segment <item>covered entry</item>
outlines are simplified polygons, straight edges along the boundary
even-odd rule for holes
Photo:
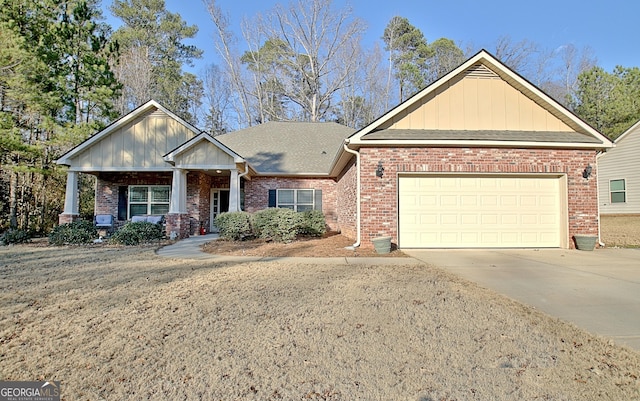
[[[400,176],[398,184],[399,201],[399,246],[403,248],[464,248],[507,247],[565,247],[566,237],[566,190],[565,178],[557,176],[525,175],[412,175]]]

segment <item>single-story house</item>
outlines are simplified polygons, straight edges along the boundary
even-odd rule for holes
[[[253,211],[268,207],[287,207],[295,210],[322,209],[330,228],[354,239],[354,245],[370,246],[374,237],[389,236],[400,248],[525,247],[572,248],[574,234],[598,234],[597,171],[596,155],[613,146],[610,140],[485,51],[481,51],[454,70],[358,131],[333,123],[273,122],[214,137],[192,126],[156,102],[149,101],[60,157],[57,163],[69,166],[65,207],[59,222],[69,222],[78,216],[77,180],[79,172],[97,176],[95,213],[115,215],[122,222],[137,214],[165,214],[168,232],[183,237],[214,229],[212,221],[219,212],[240,210]]]
[[[614,141],[615,147],[598,157],[598,172],[600,215],[640,215],[640,120],[622,134]]]

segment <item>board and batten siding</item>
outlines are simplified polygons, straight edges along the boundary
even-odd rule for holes
[[[488,69],[482,66],[477,66],[476,70],[457,76],[404,111],[400,113],[382,128],[399,129],[467,130],[549,131],[556,132],[569,132],[573,130],[558,118]]]
[[[208,165],[209,166],[235,166],[234,158],[221,150],[214,144],[208,141],[201,141],[200,143],[175,157],[175,165],[186,168],[190,166],[197,167]]]
[[[609,150],[598,158],[598,169],[599,201],[601,214],[640,214],[640,124],[636,124],[620,141],[615,143],[615,147]],[[626,188],[626,203],[610,203],[610,189],[609,184],[611,180],[625,179]]]
[[[193,131],[160,110],[155,110],[144,114],[127,124],[116,129],[106,137],[95,143],[77,155],[72,160],[72,167],[80,168],[84,170],[90,169],[97,171],[115,169],[165,169],[170,170],[170,166],[163,160],[163,155],[179,146],[196,135]]]

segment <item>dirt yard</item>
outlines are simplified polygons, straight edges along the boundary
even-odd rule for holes
[[[618,346],[428,266],[374,266],[294,264],[275,262],[228,264],[161,258],[151,248],[95,247],[52,248],[32,246],[0,247],[0,380],[61,380],[63,400],[417,400],[640,400],[640,354]]]
[[[640,247],[640,216],[601,216],[601,236],[603,241],[607,247]]]

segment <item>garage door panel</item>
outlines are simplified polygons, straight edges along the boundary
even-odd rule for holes
[[[447,176],[419,177],[399,177],[399,242],[402,247],[560,247],[561,222],[560,179],[556,177],[517,177]]]
[[[499,243],[499,234],[498,232],[494,232],[488,231],[489,232],[484,232],[480,233],[481,240],[480,245],[487,246],[492,247],[490,246],[495,246],[495,244]]]
[[[479,197],[480,201],[480,205],[485,206],[497,206],[498,204],[498,196],[494,195],[480,195]]]
[[[461,233],[460,238],[462,242],[467,243],[479,243],[479,233],[477,232],[464,232],[466,233]]]
[[[518,215],[515,215],[503,214],[499,216],[500,218],[500,224],[504,226],[505,225],[518,225]]]
[[[479,216],[476,214],[467,214],[459,216],[461,217],[461,223],[465,225],[478,225],[479,223]]]
[[[463,206],[477,206],[478,202],[478,197],[475,195],[461,195],[460,198],[460,204]]]
[[[436,206],[438,202],[437,196],[433,195],[423,195],[419,197],[419,204],[424,207],[425,206]]]

